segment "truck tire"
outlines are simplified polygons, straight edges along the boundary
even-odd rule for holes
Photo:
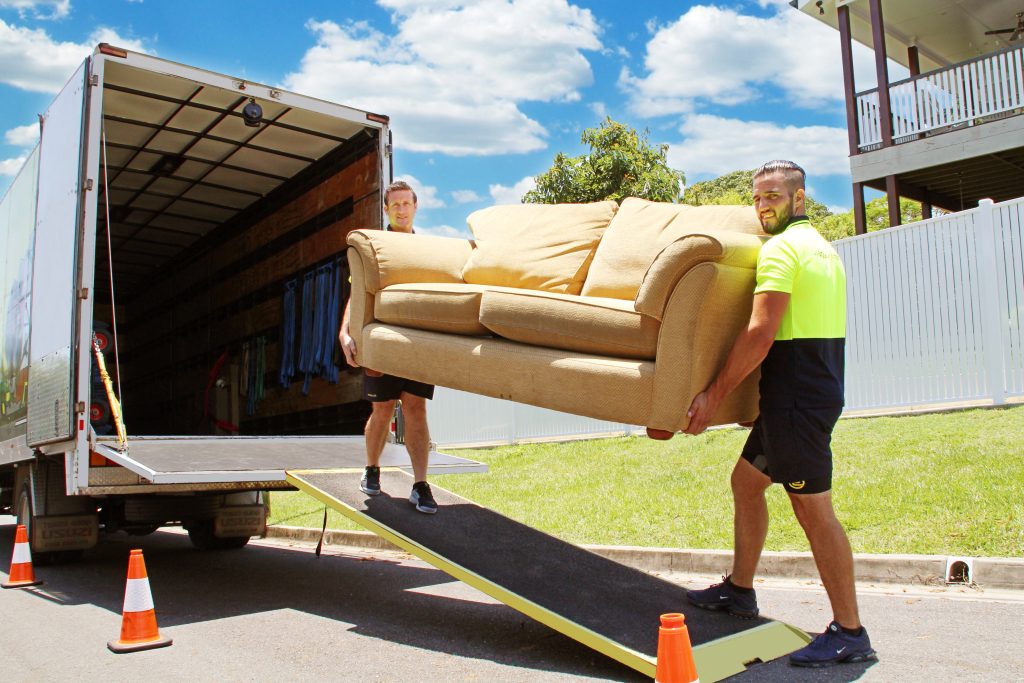
[[[246,536],[220,538],[214,535],[214,520],[210,519],[194,521],[187,529],[190,541],[197,549],[206,551],[211,550],[241,549],[249,542],[250,537]]]
[[[17,524],[25,526],[29,538],[31,538],[32,508],[29,488],[29,484],[26,480],[22,485],[17,493],[15,505],[15,513]]]
[[[18,494],[15,509],[17,524],[25,526],[31,548],[33,512],[29,484],[28,480],[22,484]],[[33,549],[32,556],[34,564],[41,565],[48,565],[79,560],[83,556],[84,550],[77,550],[42,552],[37,552]]]

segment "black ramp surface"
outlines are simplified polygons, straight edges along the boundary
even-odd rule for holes
[[[381,474],[383,494],[370,498],[358,489],[359,474],[310,472],[291,473],[321,492],[431,551],[430,552],[590,631],[654,660],[657,653],[659,616],[667,612],[684,612],[693,647],[769,625],[782,625],[767,619],[744,620],[719,612],[704,611],[689,604],[682,587],[602,557],[496,513],[434,486],[439,512],[435,515],[419,514],[407,500],[413,479],[403,472],[383,470]],[[539,618],[529,610],[513,604],[531,617]],[[796,640],[792,650],[803,643]]]

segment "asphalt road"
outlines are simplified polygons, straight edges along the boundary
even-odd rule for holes
[[[110,536],[78,563],[34,568],[45,584],[37,588],[0,591],[0,666],[4,681],[266,681],[502,681],[634,681],[649,680],[402,553],[328,546],[318,560],[309,542],[260,540],[239,551],[199,552],[178,532],[159,532],[147,537]],[[1024,655],[1018,643],[1024,621],[1024,593],[992,593],[969,588],[861,586],[862,613],[882,660],[873,666],[849,665],[818,671],[794,669],[783,660],[756,666],[730,680],[740,682],[863,681],[1024,681]],[[116,656],[105,647],[120,631],[128,548],[143,547],[161,633],[174,639],[172,647]],[[829,619],[826,600],[817,582],[772,582],[757,586],[763,612],[809,630],[821,630]],[[9,568],[14,527],[0,522],[0,569]],[[699,585],[718,577],[665,577]]]

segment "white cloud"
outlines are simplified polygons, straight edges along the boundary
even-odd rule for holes
[[[474,191],[472,190],[455,190],[450,193],[457,204],[462,204],[481,201],[483,198]]]
[[[537,187],[533,176],[526,176],[510,187],[499,184],[493,184],[489,186],[489,193],[496,204],[517,204],[521,203],[523,195]]]
[[[779,2],[762,0],[761,6],[779,5],[779,12],[766,18],[743,15],[733,10],[701,5],[692,7],[675,22],[657,29],[648,43],[645,64],[646,75],[635,77],[627,68],[620,73],[619,86],[630,95],[630,107],[640,115],[653,116],[691,112],[697,99],[727,106],[763,99],[785,100],[811,107],[843,102],[843,81],[838,32]],[[854,52],[858,89],[874,86],[873,58],[867,48],[855,43]]]
[[[108,42],[133,50],[144,51],[141,41],[122,38],[113,29],[99,27],[84,43],[62,42],[54,41],[45,31],[7,24],[0,19],[0,82],[25,90],[36,92],[57,92],[99,42]]]
[[[416,193],[418,210],[426,209],[443,208],[446,206],[445,202],[438,197],[438,190],[436,186],[426,185],[413,176],[405,174],[396,176],[394,180],[407,182],[413,189]]]
[[[417,226],[416,230],[418,234],[434,235],[434,236],[462,238],[467,239],[471,237],[471,234],[467,227],[459,229],[449,225],[438,225],[440,226],[425,227]]]
[[[30,10],[33,18],[46,20],[55,19],[60,19],[68,15],[70,8],[70,0],[0,0],[0,8],[4,9],[9,8],[16,9],[21,17],[27,17]],[[45,12],[41,8],[51,8],[49,12]]]
[[[517,107],[522,101],[569,102],[580,100],[579,88],[592,83],[592,71],[582,51],[600,50],[599,28],[590,11],[569,4],[567,0],[478,0],[474,2],[379,0],[379,4],[391,10],[397,33],[388,36],[364,22],[340,24],[331,21],[309,22],[308,27],[317,40],[303,57],[299,70],[285,77],[287,88],[392,116],[396,132],[396,146],[413,151],[468,155],[528,152],[545,147],[545,129]]]
[[[39,135],[39,127],[38,123],[28,124],[29,125],[20,126],[10,129],[5,132],[4,138],[7,144],[24,147],[29,147],[34,146],[38,139]]]
[[[785,126],[770,122],[757,121],[751,122],[708,115],[693,115],[685,118],[680,128],[683,138],[681,142],[671,144],[667,155],[670,167],[682,169],[690,179],[701,174],[720,175],[740,169],[752,169],[769,160],[782,158],[793,160],[806,169],[810,178],[825,175],[848,175],[849,171],[847,133],[845,129],[825,126]]]
[[[0,160],[0,176],[14,176],[19,172],[27,157],[27,155],[23,155],[15,158]]]

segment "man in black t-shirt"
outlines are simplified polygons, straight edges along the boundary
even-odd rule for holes
[[[437,512],[437,505],[426,480],[430,440],[426,412],[426,400],[433,398],[434,386],[385,374],[365,368],[363,379],[363,399],[371,402],[372,412],[364,430],[367,455],[367,465],[360,483],[361,491],[372,496],[380,494],[380,458],[387,439],[396,402],[400,400],[404,419],[404,441],[411,460],[415,482],[409,499],[418,511],[429,514]],[[385,190],[385,205],[389,220],[388,231],[412,233],[418,198],[410,185],[403,181],[395,181]],[[351,302],[347,302],[339,334],[339,340],[348,365],[359,367],[355,359],[356,345],[349,332]]]

